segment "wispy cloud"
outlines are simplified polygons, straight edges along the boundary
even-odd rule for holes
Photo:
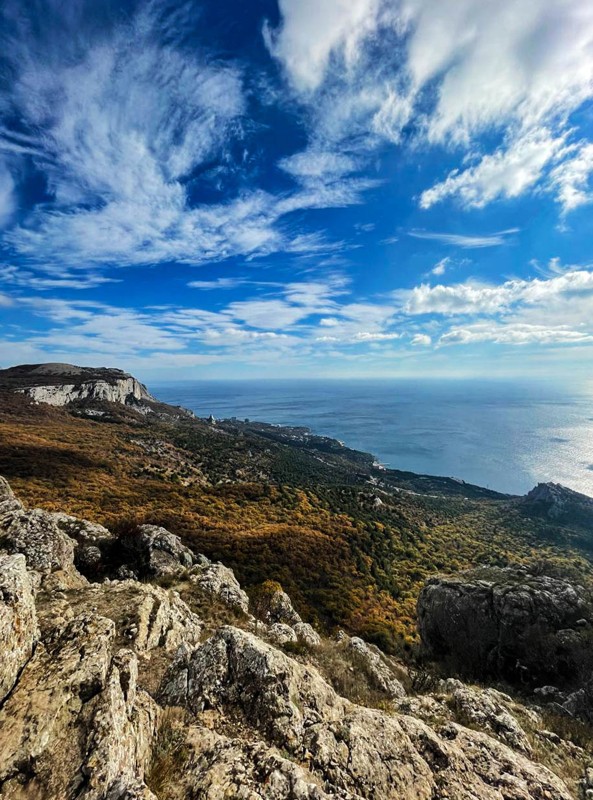
[[[66,289],[85,290],[111,283],[118,283],[119,280],[101,275],[90,273],[71,272],[64,269],[54,269],[41,274],[12,265],[0,265],[0,281],[6,284],[41,291],[46,291],[56,289]]]
[[[425,209],[450,197],[457,197],[463,206],[480,208],[499,197],[514,198],[519,196],[538,181],[544,169],[562,150],[565,142],[564,137],[552,137],[546,129],[539,129],[513,141],[510,145],[482,158],[477,165],[462,171],[455,170],[442,182],[423,192],[420,198],[420,206]]]
[[[455,327],[441,337],[439,341],[441,345],[461,344],[465,345],[487,343],[516,345],[543,344],[568,344],[581,345],[593,342],[593,332],[581,330],[576,330],[563,326],[550,326],[521,323],[477,323],[471,326],[461,327]]]
[[[430,240],[466,249],[477,249],[489,247],[500,246],[508,243],[511,237],[519,232],[519,228],[512,228],[491,234],[483,235],[471,235],[415,230],[408,231],[408,235],[418,239]]]

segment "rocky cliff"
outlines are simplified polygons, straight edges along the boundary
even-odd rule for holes
[[[437,681],[429,692],[421,690],[411,667],[344,633],[326,640],[304,622],[280,587],[270,583],[253,603],[227,568],[190,550],[164,528],[146,525],[115,535],[99,525],[62,514],[24,508],[0,478],[0,794],[4,798],[130,800],[231,798],[285,800],[388,800],[573,800],[585,789],[587,754],[582,748],[545,728],[540,710],[522,705],[507,695],[453,681]]]
[[[525,512],[544,517],[550,520],[554,521],[582,526],[589,531],[593,528],[593,499],[559,484],[550,482],[537,484],[521,501],[521,507]]]
[[[131,405],[154,400],[144,385],[127,373],[117,369],[78,367],[71,364],[53,364],[23,365],[0,371],[0,387],[24,394],[35,401],[59,406],[86,400],[103,401]]]

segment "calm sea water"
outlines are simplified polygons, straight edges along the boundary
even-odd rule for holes
[[[160,400],[192,409],[198,416],[237,417],[285,425],[306,425],[316,433],[340,439],[351,448],[372,452],[386,466],[415,472],[456,477],[503,492],[524,493],[540,481],[556,481],[593,496],[593,386],[567,390],[540,384],[463,381],[340,381],[261,381],[182,382],[151,387]]]

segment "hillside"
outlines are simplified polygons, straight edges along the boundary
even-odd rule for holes
[[[210,560],[162,527],[143,525],[116,533],[91,521],[23,506],[4,479],[0,481],[0,793],[11,800],[205,800],[225,797],[258,800],[424,800],[576,800],[593,788],[591,757],[593,731],[587,721],[593,713],[593,686],[585,685],[565,699],[555,695],[552,702],[509,689],[504,692],[428,671],[410,658],[393,658],[361,639],[340,631],[328,639],[301,618],[288,595],[271,580],[248,595],[227,566]],[[564,602],[574,588],[568,582],[536,579],[531,601],[543,609]],[[424,627],[433,633],[447,617],[448,601],[432,594],[421,609]],[[593,622],[592,608],[582,590],[559,624],[566,625],[573,607]],[[462,628],[474,619],[470,607],[457,616]],[[483,579],[474,585],[465,577],[465,589],[495,587]]]
[[[165,526],[195,550],[232,567],[243,585],[250,591],[268,579],[277,581],[289,592],[303,617],[329,631],[341,626],[395,653],[415,647],[417,640],[415,604],[422,585],[429,576],[485,565],[531,564],[554,574],[576,574],[586,581],[592,580],[592,540],[582,528],[527,511],[521,500],[448,479],[387,470],[376,466],[372,455],[356,452],[333,440],[311,435],[308,431],[234,421],[199,420],[160,404],[139,409],[135,406],[88,399],[59,408],[32,402],[26,397],[6,390],[0,397],[0,471],[28,504],[85,517],[120,531],[140,522]]]

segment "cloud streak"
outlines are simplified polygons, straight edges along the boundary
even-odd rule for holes
[[[466,249],[477,249],[500,246],[509,243],[511,237],[519,232],[519,228],[513,228],[491,234],[483,235],[473,235],[415,230],[408,231],[408,235],[414,238],[437,242]]]

